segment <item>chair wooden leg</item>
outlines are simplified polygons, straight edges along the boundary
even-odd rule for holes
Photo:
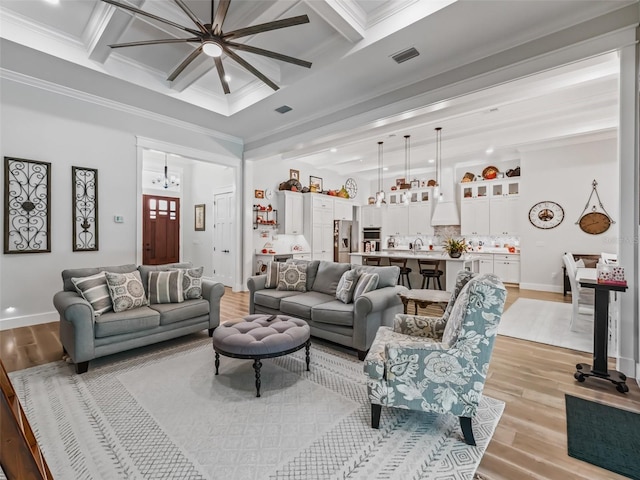
[[[412,289],[409,277],[408,273],[404,275],[406,275],[407,283],[409,289]]]
[[[459,419],[461,428],[464,438],[465,443],[474,447],[476,444],[473,433],[472,426],[472,421],[471,417],[464,417],[460,416]]]
[[[423,281],[422,279],[421,289],[425,289],[425,285],[427,281],[427,277],[423,275]]]
[[[75,364],[75,368],[76,374],[82,374],[87,372],[88,370],[89,362],[87,361],[85,362],[79,362]]]
[[[364,361],[368,353],[368,350],[365,351],[357,350],[358,359],[361,361]]]
[[[441,286],[440,276],[437,277],[438,286],[439,290],[442,290],[442,284]],[[434,289],[435,287],[435,279],[434,281]]]
[[[371,424],[372,428],[379,429],[379,425],[381,413],[381,410],[382,406],[378,404],[371,404]]]

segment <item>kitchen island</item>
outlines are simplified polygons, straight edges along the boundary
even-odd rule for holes
[[[421,282],[422,278],[419,271],[417,259],[440,260],[444,262],[445,290],[450,292],[454,289],[457,272],[464,269],[479,273],[479,267],[480,257],[469,253],[463,255],[459,258],[451,258],[445,252],[429,251],[423,251],[419,250],[414,253],[408,250],[372,252],[369,253],[355,252],[350,254],[351,264],[363,264],[362,257],[401,258],[408,258],[407,266],[412,268],[412,274],[418,274],[415,278]],[[413,284],[414,279],[412,277],[412,283],[415,287],[419,287],[420,283]]]

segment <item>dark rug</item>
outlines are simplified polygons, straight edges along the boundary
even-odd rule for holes
[[[568,455],[635,480],[640,480],[640,414],[594,402],[565,394],[568,444]]]

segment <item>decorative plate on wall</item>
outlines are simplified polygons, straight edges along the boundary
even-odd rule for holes
[[[564,220],[564,210],[558,203],[550,201],[543,201],[535,204],[529,211],[529,219],[532,225],[541,229],[549,229],[557,227]]]

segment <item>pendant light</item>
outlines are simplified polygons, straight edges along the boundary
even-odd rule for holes
[[[440,189],[441,179],[441,143],[442,127],[435,128],[436,134],[436,184],[435,186],[437,190],[436,195],[438,195],[438,201],[442,202],[444,198],[442,193]]]
[[[376,201],[375,203],[376,207],[380,207],[382,203],[386,203],[384,199],[385,196],[382,185],[383,160],[383,142],[379,140],[378,145],[378,190],[376,194]]]
[[[405,183],[410,183],[410,135],[404,135],[405,143]],[[410,193],[408,189],[405,189],[402,195],[402,201],[404,205],[410,205]]]
[[[170,178],[168,174],[167,154],[164,154],[165,163],[164,164],[163,175],[152,179],[152,184],[160,184],[164,189],[168,189],[171,187],[180,186],[180,181],[179,177],[172,175]]]

